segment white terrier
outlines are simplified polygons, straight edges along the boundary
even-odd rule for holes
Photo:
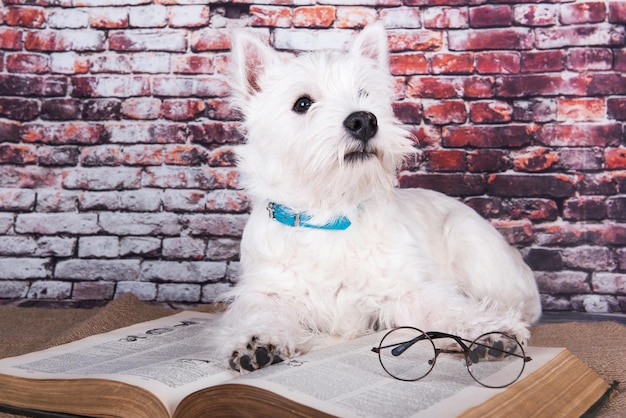
[[[387,40],[382,24],[374,24],[361,31],[348,53],[336,51],[313,52],[286,59],[256,38],[241,33],[233,41],[232,59],[234,67],[233,104],[242,114],[248,142],[238,152],[241,180],[254,206],[242,238],[241,253],[242,274],[238,284],[227,296],[232,302],[222,318],[220,342],[234,370],[249,371],[307,351],[326,337],[354,338],[374,330],[406,325],[456,334],[471,339],[489,331],[505,331],[524,341],[529,337],[528,326],[542,314],[534,275],[519,255],[488,222],[459,201],[434,191],[395,188],[396,175],[405,155],[415,152],[410,135],[395,120],[391,104],[393,80],[389,74]]]

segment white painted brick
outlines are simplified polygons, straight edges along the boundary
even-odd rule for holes
[[[78,241],[78,256],[81,258],[97,258],[101,257],[106,258],[116,258],[119,254],[119,241],[117,237],[111,236],[91,236],[89,237],[80,237]]]
[[[223,295],[231,289],[232,285],[228,283],[218,282],[220,283],[216,283],[203,286],[202,289],[201,302],[206,303],[214,303],[219,297]]]
[[[64,29],[62,32],[64,38],[68,44],[68,49],[76,51],[98,51],[103,50],[106,40],[105,33],[102,31],[86,29]]]
[[[27,213],[25,214],[19,214],[16,221],[15,228],[16,232],[21,233],[32,233],[50,235],[62,233],[81,234],[93,234],[99,232],[98,218],[96,214],[90,213]]]
[[[183,262],[165,261],[145,261],[142,263],[141,276],[141,280],[146,281],[163,281],[174,282],[203,283],[219,281],[225,277],[226,269],[226,264],[222,262],[198,261],[187,261]]]
[[[128,9],[123,7],[99,7],[89,9],[89,19],[93,27],[94,26],[100,26],[100,22],[104,21],[107,25],[114,24],[116,28],[121,24],[125,23],[128,19]]]
[[[341,49],[346,49],[352,42],[354,38],[354,32],[347,30],[335,30],[331,29],[325,30],[297,29],[289,29],[275,28],[273,36],[273,46],[278,49],[297,50]]]
[[[113,213],[105,212],[100,214],[100,224],[104,232],[114,235],[119,235],[123,236],[128,235],[179,235],[182,229],[179,216],[171,213]]]
[[[120,255],[123,256],[133,255],[156,256],[160,254],[161,250],[161,239],[154,237],[134,237],[122,237],[120,240]]]
[[[36,195],[35,191],[30,189],[4,188],[0,188],[0,210],[14,211],[25,211],[32,210],[34,206]]]
[[[37,242],[37,248],[33,254],[34,255],[40,257],[46,257],[50,256],[57,257],[69,257],[73,255],[77,240],[76,238],[53,236],[42,236],[36,240]]]
[[[103,53],[95,55],[89,57],[89,68],[92,73],[130,73],[131,71],[130,57],[124,55],[109,53]],[[100,91],[101,94],[106,95],[106,92]]]
[[[9,280],[2,280],[0,283],[0,297],[9,299],[16,298],[24,298],[27,296],[29,287],[29,282],[25,281]]]
[[[130,281],[135,280],[139,277],[140,269],[140,261],[133,259],[116,259],[112,260],[90,259],[70,259],[60,261],[57,263],[54,275],[56,279],[63,279],[87,281],[103,280],[112,281]]]
[[[132,55],[130,59],[131,70],[136,73],[170,73],[170,60],[171,62],[170,54],[166,53],[159,53],[147,52],[145,53],[137,53]]]
[[[142,27],[147,28],[164,27],[167,23],[167,7],[160,5],[149,5],[151,6],[132,7],[129,12],[129,25],[132,27]]]
[[[0,279],[18,280],[37,279],[47,278],[48,274],[48,266],[51,260],[46,258],[19,258],[7,257],[5,258],[0,258]]]
[[[113,191],[106,191],[102,192],[84,192],[79,195],[79,206],[81,210],[118,210],[121,206],[119,192]]]
[[[187,259],[202,260],[205,255],[207,245],[203,239],[187,237],[178,237],[174,238],[163,238],[163,245],[162,254],[165,259]]]
[[[63,182],[64,187],[70,189],[98,190],[139,189],[142,169],[134,167],[83,167],[69,171]]]
[[[124,294],[129,293],[133,294],[139,299],[145,301],[155,301],[157,294],[157,285],[153,283],[141,282],[136,282],[132,281],[130,282],[122,281],[117,284],[115,294],[116,298]]]
[[[128,5],[130,6],[141,5],[146,4],[151,2],[151,0],[74,0],[72,4],[76,7],[95,7],[118,6],[124,6]]]
[[[0,256],[6,256],[29,255],[34,253],[37,246],[37,244],[34,237],[20,236],[11,235],[7,236],[0,236]]]
[[[82,58],[75,52],[61,52],[57,53],[50,53],[50,71],[53,73],[70,74],[74,74],[76,71],[76,65],[80,62]]]
[[[228,262],[226,275],[226,279],[227,279],[229,283],[237,283],[239,280],[240,275],[241,277],[241,263],[239,262],[234,262],[230,261],[232,262]]]
[[[153,189],[140,189],[135,191],[128,191],[120,192],[120,204],[122,209],[130,211],[139,211],[143,212],[146,211],[151,212],[158,211],[161,206],[161,201],[162,191]]]
[[[196,284],[160,284],[158,287],[158,292],[157,301],[180,302],[199,302],[201,295],[201,286]]]
[[[37,191],[37,195],[36,199],[37,205],[37,211],[42,212],[66,212],[75,211],[77,208],[78,196],[78,192],[53,189],[42,189]]]
[[[67,299],[70,297],[72,289],[72,284],[68,282],[48,280],[44,281],[36,281],[31,284],[27,297],[31,299],[58,299],[56,300]]]
[[[592,289],[598,293],[613,294],[626,295],[626,273],[596,272],[592,274]]]
[[[193,6],[176,6],[170,7],[168,11],[169,23],[171,27],[193,27],[206,26],[209,22],[210,15],[208,6],[200,5]]]
[[[208,246],[206,253],[207,259],[216,260],[231,260],[239,258],[240,250],[240,239],[220,238],[222,239],[213,239],[209,241]]]
[[[4,234],[8,232],[13,226],[14,218],[14,213],[0,212],[0,234]]]
[[[204,215],[185,215],[184,220],[188,225],[189,230],[192,235],[201,234],[209,234],[215,236],[225,236],[240,237],[242,233],[248,218],[248,215],[241,215],[209,214]]]
[[[206,195],[205,191],[191,190],[177,190],[167,189],[163,195],[163,201],[164,209],[170,211],[202,211],[205,209]]]
[[[615,297],[615,296],[591,294],[592,295],[575,295],[571,297],[572,307],[574,310],[592,313],[606,313],[619,312],[619,303]]]
[[[86,28],[89,24],[89,13],[84,9],[63,8],[65,9],[55,9],[48,13],[47,19],[47,23],[50,28]]]

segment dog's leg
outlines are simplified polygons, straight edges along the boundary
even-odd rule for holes
[[[308,344],[310,337],[303,329],[298,320],[298,314],[296,309],[290,310],[288,303],[283,303],[277,296],[260,293],[252,293],[239,296],[234,300],[221,319],[218,339],[224,357],[228,358],[230,366],[235,370],[242,372],[252,371],[308,351]]]

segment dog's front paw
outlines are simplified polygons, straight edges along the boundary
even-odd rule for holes
[[[245,348],[239,349],[233,351],[229,360],[230,367],[239,372],[248,371],[253,371],[259,369],[268,365],[277,363],[282,361],[282,360],[276,347],[270,344],[265,344],[260,341],[259,337],[253,336],[247,344]]]
[[[521,356],[523,353],[521,344],[515,337],[503,333],[496,332],[483,335],[474,341],[470,347],[470,351],[475,358],[473,361],[477,361],[480,359],[489,361],[500,360],[511,355]]]

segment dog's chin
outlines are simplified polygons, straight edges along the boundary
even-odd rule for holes
[[[348,163],[356,163],[365,162],[377,156],[374,152],[362,151],[356,151],[348,153],[344,156],[344,161]]]

